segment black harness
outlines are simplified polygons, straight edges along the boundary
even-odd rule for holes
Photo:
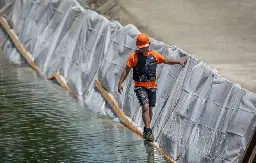
[[[133,80],[141,82],[150,81],[156,81],[156,74],[157,62],[155,57],[151,54],[147,55],[149,56],[144,56],[143,54],[138,51],[135,51],[136,56],[137,54],[138,61],[136,65],[133,69]]]

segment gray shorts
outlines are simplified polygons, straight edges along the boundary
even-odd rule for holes
[[[144,104],[149,104],[149,107],[155,107],[156,99],[156,90],[158,89],[154,88],[150,88],[140,87],[135,87],[135,89],[134,90],[139,101],[141,106],[146,105]]]

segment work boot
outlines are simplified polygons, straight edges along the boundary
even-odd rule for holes
[[[144,128],[143,137],[145,139],[152,142],[154,141],[154,137],[151,129],[149,128]]]

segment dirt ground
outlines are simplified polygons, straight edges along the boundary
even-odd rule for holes
[[[174,45],[188,52],[209,65],[217,69],[219,74],[225,78],[235,83],[239,84],[243,87],[251,91],[256,92],[256,4],[255,0],[203,0],[127,0],[126,0],[87,0],[87,3],[90,8],[104,15],[109,19],[119,21],[122,25],[133,24],[142,32],[148,33],[151,37],[164,42],[170,45]]]

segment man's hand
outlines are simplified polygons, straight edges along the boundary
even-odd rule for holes
[[[187,62],[188,56],[186,56],[186,58],[182,61],[180,61],[180,63],[183,67]]]
[[[167,58],[164,59],[163,63],[168,64],[179,64],[183,66],[186,64],[188,57],[187,55],[183,61],[177,60],[175,60]]]
[[[120,80],[118,86],[118,92],[121,94],[123,90],[122,82],[123,84],[123,82],[126,78],[131,69],[130,67],[126,65],[126,66],[123,71],[121,75]]]
[[[118,88],[118,92],[121,94],[122,94],[123,88],[122,84],[119,84]]]

